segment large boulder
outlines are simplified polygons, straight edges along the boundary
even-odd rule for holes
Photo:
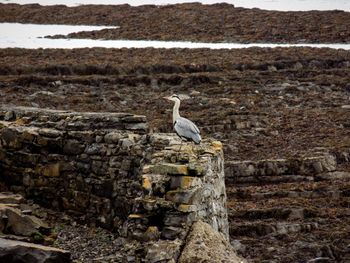
[[[190,232],[187,238],[185,246],[178,262],[181,263],[197,263],[201,262],[222,263],[222,262],[229,263],[245,263],[246,261],[238,257],[229,242],[225,239],[224,235],[216,231],[208,224],[201,221],[197,221],[199,222],[194,223]]]
[[[0,238],[0,262],[13,263],[67,263],[71,262],[70,253],[67,251],[51,247],[48,247],[31,243],[9,240]]]

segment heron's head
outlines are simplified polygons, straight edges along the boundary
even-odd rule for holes
[[[165,99],[170,100],[176,102],[176,101],[180,101],[180,97],[178,95],[174,94],[173,95],[166,97],[162,97]]]

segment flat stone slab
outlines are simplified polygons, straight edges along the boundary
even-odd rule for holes
[[[51,247],[44,246],[26,242],[16,241],[0,238],[0,262],[13,263],[17,262],[36,263],[67,263],[71,262],[70,255],[69,251],[59,249]]]
[[[0,194],[0,204],[19,204],[24,202],[24,198],[20,195],[15,194],[11,193],[3,192],[1,193]]]

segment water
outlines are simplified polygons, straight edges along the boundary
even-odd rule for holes
[[[89,48],[95,47],[116,48],[144,48],[148,47],[159,48],[200,48],[223,49],[258,47],[280,47],[303,46],[316,47],[318,48],[325,47],[350,50],[350,44],[259,44],[217,43],[209,43],[174,41],[146,41],[124,40],[101,40],[79,39],[51,39],[45,38],[43,36],[59,34],[65,35],[73,32],[95,30],[100,30],[106,28],[112,28],[114,27],[96,26],[80,26],[58,25],[45,25],[31,24],[9,23],[0,23],[0,48],[27,48],[31,49],[40,48],[63,48],[67,49],[88,47]]]
[[[21,4],[36,3],[43,5],[52,5],[63,4],[69,6],[75,6],[85,4],[114,4],[114,5],[127,3],[134,6],[148,4],[155,4],[157,5],[172,4],[190,2],[200,2],[204,4],[210,4],[224,2],[232,4],[238,7],[254,8],[254,7],[262,9],[272,10],[289,11],[323,10],[332,10],[337,9],[339,10],[350,11],[350,0],[225,0],[220,1],[210,0],[204,0],[200,1],[196,0],[187,0],[183,1],[175,0],[159,0],[161,1],[149,0],[144,1],[138,0],[103,0],[99,1],[93,0],[43,0],[39,1],[29,0],[0,0],[0,3],[17,3]]]
[[[27,48],[70,48],[71,42],[70,40],[62,39],[50,39],[44,38],[45,36],[58,34],[63,35],[68,35],[66,34],[82,31],[87,31],[100,30],[108,28],[116,28],[111,26],[94,26],[60,25],[48,25],[32,24],[10,23],[0,23],[0,48],[14,47]],[[80,45],[84,46],[84,44],[79,44],[80,40],[76,41],[73,41],[77,47]],[[73,44],[71,48],[74,48],[74,44]]]

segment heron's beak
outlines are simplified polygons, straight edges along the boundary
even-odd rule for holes
[[[170,100],[170,97],[168,96],[166,96],[162,98],[169,100]]]

